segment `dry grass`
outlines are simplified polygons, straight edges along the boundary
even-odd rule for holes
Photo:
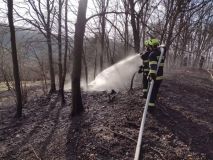
[[[21,82],[24,87],[26,85],[28,87],[37,86],[41,86],[42,85],[42,81],[34,81],[36,82],[30,81],[23,81]],[[0,82],[0,92],[8,91],[6,90],[8,89],[5,83],[4,82]],[[11,82],[13,81],[9,82],[11,87],[13,87],[13,82]],[[46,82],[49,83],[49,81]]]
[[[6,83],[0,82],[0,92],[7,91],[8,88],[7,87],[5,84]]]

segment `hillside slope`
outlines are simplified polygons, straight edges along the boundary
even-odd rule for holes
[[[133,159],[144,102],[141,95],[143,90],[139,86],[130,93],[124,91],[118,92],[114,101],[108,102],[108,96],[106,92],[91,92],[83,93],[83,98],[85,110],[81,117],[69,118],[71,102],[71,93],[66,93],[66,98],[67,102],[65,106],[61,107],[56,93],[50,97],[40,97],[28,103],[24,108],[24,117],[20,120],[14,120],[12,117],[15,109],[14,107],[0,108],[1,115],[0,124],[0,159],[43,159],[47,160],[51,159],[90,160],[108,160],[112,159],[125,160]],[[184,70],[179,70],[175,73],[170,73],[164,81],[161,87],[157,111],[153,114],[148,114],[145,128],[145,132],[143,144],[143,155],[145,160],[157,159],[160,160],[180,160],[184,159],[191,160],[209,160],[213,159],[213,84],[208,73],[204,71]]]

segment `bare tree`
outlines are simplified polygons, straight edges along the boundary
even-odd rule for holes
[[[100,16],[101,32],[101,46],[100,61],[100,69],[102,72],[103,68],[103,60],[105,53],[105,40],[106,22],[105,18],[106,16],[106,12],[109,2],[109,0],[102,0],[100,1],[101,7],[101,12],[104,13]]]
[[[22,115],[22,97],[20,81],[19,71],[19,67],[18,63],[17,54],[16,42],[15,29],[13,19],[13,0],[9,0],[7,1],[8,13],[8,18],[10,30],[11,38],[12,57],[13,63],[13,72],[15,83],[15,87],[17,103],[17,110],[16,115],[17,117],[21,117]]]
[[[59,0],[58,9],[59,7],[58,12],[58,38],[57,36],[58,40],[58,59],[59,75],[59,93],[61,96],[61,101],[64,102],[64,92],[62,78],[63,71],[62,64],[62,30],[61,32],[62,26],[62,13],[63,1],[61,0]]]
[[[73,55],[73,62],[72,81],[72,111],[71,115],[74,116],[79,114],[83,111],[83,107],[81,93],[80,85],[81,75],[82,54],[83,50],[83,43],[85,30],[86,20],[87,1],[88,0],[80,0],[79,3],[78,11],[77,20],[75,28],[74,46]]]
[[[131,20],[131,24],[133,33],[134,41],[134,47],[136,53],[137,51],[137,54],[140,50],[140,36],[139,38],[140,34],[139,17],[136,13],[135,10],[135,4],[134,0],[129,0],[130,10]]]
[[[64,93],[64,87],[67,71],[67,63],[68,47],[68,0],[65,0],[65,22],[64,20],[65,26],[65,49],[64,58],[62,78],[62,83],[61,88],[62,86],[61,90],[62,102],[63,103],[65,102]]]
[[[29,17],[30,18],[24,17],[17,12],[19,11],[16,11],[16,12],[20,18],[21,16],[21,18],[35,27],[43,34],[47,41],[49,66],[50,76],[51,84],[50,93],[55,92],[56,90],[55,79],[55,75],[53,59],[52,40],[52,29],[56,12],[54,4],[55,4],[55,0],[46,0],[46,4],[45,4],[40,0],[37,1],[37,4],[35,0],[27,0],[28,10],[29,10],[28,13]]]
[[[145,18],[147,15],[147,13],[149,5],[148,0],[144,1],[142,1],[128,0],[130,12],[131,22],[132,29],[133,35],[134,45],[134,49],[136,53],[139,53],[141,48],[141,37],[145,37],[146,36],[141,34],[145,34],[145,27],[149,26],[146,24],[149,18]],[[139,7],[139,11],[136,11],[136,4],[138,9]]]
[[[128,28],[129,24],[128,26],[129,20],[129,14],[128,16],[129,7],[128,0],[123,0],[123,4],[125,9],[125,23],[124,21],[125,25],[125,29],[124,34],[125,34],[124,45],[124,51],[125,55],[127,55],[129,48],[129,26]]]

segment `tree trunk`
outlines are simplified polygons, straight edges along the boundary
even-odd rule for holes
[[[62,4],[63,6],[62,0],[59,0],[59,5],[58,20],[58,57],[59,55],[58,59],[59,75],[59,93],[61,97],[61,101],[63,104],[64,100],[64,90],[62,80],[62,74],[63,70],[62,65],[62,44],[61,29],[61,20],[62,8]]]
[[[102,10],[101,8],[103,15],[100,17],[101,19],[100,23],[101,21],[101,46],[100,61],[100,73],[103,69],[103,61],[105,53],[105,31],[106,23],[105,18],[106,14],[105,16],[106,9],[105,0],[102,0]]]
[[[51,86],[49,93],[50,91],[50,94],[56,91],[55,80],[55,76],[53,63],[52,50],[52,45],[51,34],[49,31],[47,34],[48,51],[49,63],[50,70],[50,74]]]
[[[50,10],[50,4],[49,0],[45,1],[47,2],[47,23],[45,27],[46,30],[48,49],[49,64],[50,70],[50,75],[51,83],[50,94],[56,91],[55,80],[55,75],[53,63],[52,50],[52,40],[51,33],[50,18],[51,10],[50,12],[51,8]]]
[[[8,11],[8,18],[10,30],[11,36],[11,42],[12,54],[13,68],[13,72],[15,83],[15,87],[17,103],[17,110],[16,115],[17,117],[21,117],[22,115],[22,96],[20,82],[19,69],[17,55],[16,42],[15,29],[13,19],[13,0],[9,0],[7,1]]]
[[[65,102],[64,93],[64,86],[66,77],[67,69],[67,61],[68,45],[68,26],[67,22],[68,14],[68,0],[65,0],[65,46],[64,61],[64,68],[63,66],[64,70],[63,68],[62,83],[63,91],[61,95],[62,97],[63,103]]]
[[[83,107],[81,93],[80,85],[81,75],[81,66],[82,60],[83,44],[84,34],[85,32],[86,18],[87,0],[80,0],[79,3],[78,11],[77,20],[75,27],[74,47],[73,56],[73,62],[72,81],[72,104],[73,106],[71,115],[73,116],[78,115],[83,111]]]
[[[140,51],[140,40],[139,27],[138,29],[139,21],[138,23],[139,17],[137,16],[136,18],[135,13],[135,7],[134,0],[129,0],[130,7],[131,17],[131,23],[133,32],[134,42],[134,49],[136,53],[139,53]]]
[[[127,0],[124,1],[125,11],[125,36],[124,49],[125,57],[128,53],[129,47],[129,35],[128,22],[129,20],[128,15],[129,5],[127,1]]]
[[[97,56],[98,52],[97,51],[97,47],[95,50],[96,53],[95,56],[94,69],[94,73],[93,76],[95,80],[97,68]]]
[[[86,58],[86,46],[83,52],[83,58],[82,56],[83,60],[83,63],[85,72],[86,86],[87,88],[88,86],[88,70]]]

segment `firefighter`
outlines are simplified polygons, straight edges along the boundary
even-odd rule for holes
[[[142,63],[142,67],[141,65],[140,68],[138,72],[139,73],[143,73],[143,98],[147,99],[145,98],[147,98],[148,86],[148,81],[149,65],[149,55],[151,51],[151,49],[149,45],[149,40],[147,40],[144,43],[145,48],[146,46],[146,52],[143,54],[141,54]]]
[[[158,47],[159,45],[159,40],[157,39],[152,39],[149,41],[149,45],[151,46],[152,51],[149,56],[149,68],[148,79],[150,80],[154,80],[154,84],[150,99],[148,107],[148,111],[151,112],[153,112],[155,109],[155,105],[159,88],[162,82],[163,78],[164,58],[165,60],[165,49],[164,47],[164,51],[162,59],[159,67],[157,72],[157,66],[159,58],[161,54],[160,47]]]

